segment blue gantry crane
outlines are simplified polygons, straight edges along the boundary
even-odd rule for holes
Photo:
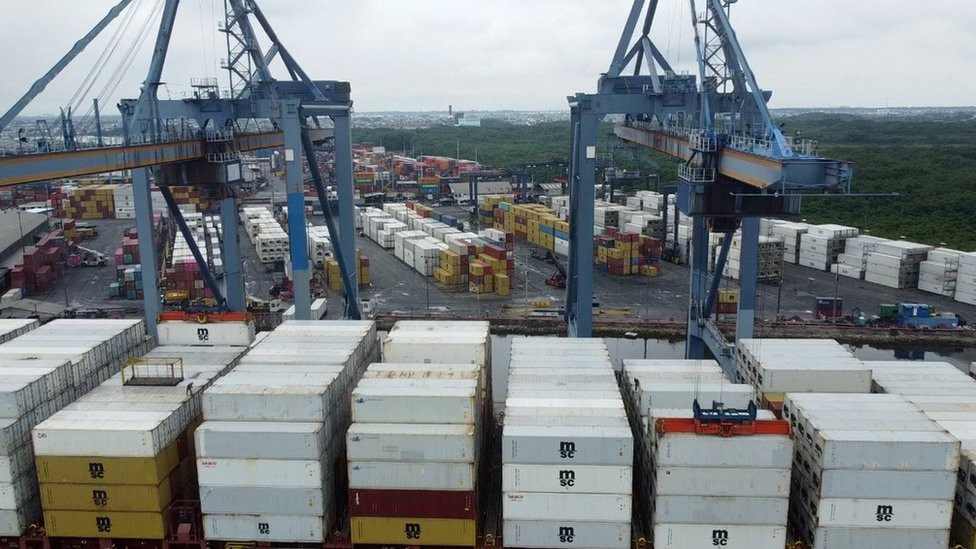
[[[689,0],[699,75],[678,74],[650,37],[660,0],[635,0],[607,72],[600,77],[596,93],[578,93],[568,98],[571,109],[570,248],[566,319],[570,336],[588,337],[592,332],[593,252],[594,198],[597,126],[608,115],[623,115],[623,121],[614,128],[618,137],[680,159],[676,199],[678,209],[692,220],[691,272],[686,357],[703,358],[706,346],[730,374],[734,365],[733,347],[711,321],[711,314],[733,235],[740,227],[742,234],[740,300],[735,339],[751,337],[754,323],[758,254],[759,217],[797,214],[803,194],[849,193],[854,168],[847,162],[817,157],[814,143],[785,136],[773,120],[766,104],[772,94],[760,88],[729,20],[729,7],[735,0]],[[714,276],[708,274],[708,233],[724,234]]]
[[[296,319],[310,318],[310,275],[304,202],[303,159],[307,161],[312,183],[322,204],[342,279],[346,318],[360,318],[356,273],[351,140],[351,88],[348,82],[311,79],[284,46],[255,0],[225,0],[225,20],[219,29],[227,36],[229,93],[222,94],[215,78],[193,80],[194,94],[181,100],[160,100],[157,95],[180,0],[165,0],[148,71],[138,98],[122,100],[119,106],[123,119],[124,145],[81,150],[73,145],[33,154],[0,157],[0,186],[129,169],[132,174],[137,229],[140,235],[152,234],[151,180],[156,182],[178,228],[182,232],[221,310],[244,311],[246,302],[238,245],[238,210],[234,187],[242,180],[241,152],[283,147],[286,171],[290,256],[295,292]],[[221,199],[220,216],[224,228],[222,288],[194,241],[168,185],[204,186]],[[0,130],[11,122],[59,73],[129,6],[131,0],[122,0],[100,21],[0,119]],[[154,334],[160,309],[157,253],[152,238],[139,238],[145,310],[149,331]],[[314,141],[332,139],[338,201],[329,201],[318,165]],[[289,79],[275,80],[269,66],[278,57],[288,71]],[[261,47],[255,28],[260,28],[271,45],[266,53]],[[252,132],[242,131],[253,121],[266,121],[264,125],[254,123]],[[331,119],[332,128],[322,128],[322,119]]]

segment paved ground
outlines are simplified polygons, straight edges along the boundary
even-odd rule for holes
[[[401,312],[422,313],[429,306],[431,312],[463,314],[503,314],[506,304],[514,314],[529,308],[534,301],[549,300],[555,308],[563,305],[564,291],[546,285],[545,281],[555,270],[554,266],[530,257],[531,244],[518,243],[515,250],[516,272],[510,297],[493,294],[478,296],[459,289],[444,287],[431,278],[424,277],[395,258],[391,250],[385,250],[366,238],[357,236],[357,246],[371,261],[372,286],[361,290],[361,297],[373,298],[377,313]],[[778,316],[810,318],[815,297],[835,295],[845,298],[845,312],[858,308],[870,314],[876,313],[879,303],[911,301],[929,303],[942,310],[955,312],[968,319],[976,319],[976,308],[917,290],[896,290],[788,264],[784,268],[784,286],[760,285],[756,311],[759,318],[772,319]],[[611,277],[599,265],[595,266],[595,298],[608,315],[660,320],[684,318],[689,280],[688,267],[665,264],[659,277],[649,278],[639,276]],[[141,311],[141,302],[108,298],[108,286],[116,279],[112,255],[120,244],[123,231],[134,224],[131,220],[98,220],[98,239],[86,241],[84,246],[103,252],[109,259],[109,266],[102,268],[79,268],[68,270],[66,278],[39,299],[59,304],[68,303],[75,308],[99,308],[134,313]],[[242,235],[241,246],[248,295],[266,300],[272,279],[269,268],[258,261],[250,241]],[[330,292],[329,318],[342,314],[337,294]],[[444,208],[445,213],[461,215],[463,207]],[[321,218],[313,218],[312,223],[322,224]]]

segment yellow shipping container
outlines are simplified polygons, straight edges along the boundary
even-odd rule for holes
[[[443,546],[475,546],[477,533],[476,520],[466,519],[391,518],[383,517],[351,517],[351,537],[354,544],[424,546],[428,545]]]
[[[74,484],[40,484],[40,490],[42,506],[46,510],[109,511],[161,512],[170,504],[173,498],[169,479],[168,478],[156,486],[146,485],[96,485]]]
[[[739,294],[738,290],[719,290],[718,295],[718,302],[724,304],[733,304],[738,303]]]
[[[361,267],[358,269],[359,285],[362,286],[366,286],[370,284],[371,279],[370,268],[368,267]]]
[[[36,457],[38,479],[42,483],[63,483],[95,485],[116,484],[157,485],[173,471],[181,462],[177,443],[173,443],[154,458],[41,456]]]
[[[499,274],[494,274],[494,283],[495,291],[500,295],[505,296],[510,295],[510,280],[507,274]]]
[[[601,246],[597,248],[596,261],[602,264],[607,262],[607,248]]]
[[[616,259],[621,260],[625,258],[625,255],[623,250],[615,248],[607,248],[607,259]]]
[[[44,511],[45,530],[48,536],[57,537],[106,538],[133,539],[164,539],[168,533],[168,525],[163,513],[101,511]]]

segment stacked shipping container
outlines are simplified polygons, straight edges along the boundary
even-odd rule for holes
[[[63,235],[58,231],[53,231],[40,239],[34,246],[26,246],[21,260],[16,262],[10,274],[10,282],[11,288],[21,288],[25,296],[45,293],[50,291],[55,281],[63,275],[67,257],[66,244]]]
[[[169,506],[176,499],[197,499],[193,430],[200,421],[201,392],[215,379],[230,370],[247,347],[163,346],[132,362],[119,373],[34,428],[34,443],[47,534],[59,537],[112,537],[162,540],[169,534]]]
[[[322,543],[333,525],[335,488],[334,470],[343,450],[343,432],[349,427],[348,395],[367,364],[375,360],[377,352],[375,325],[371,322],[287,321],[250,348],[237,367],[206,390],[203,399],[204,422],[197,431],[197,465],[206,538],[227,541],[256,541],[294,543]]]
[[[865,281],[874,283],[893,288],[914,288],[918,287],[920,263],[925,260],[928,252],[933,247],[904,241],[882,241],[876,243],[874,251],[866,255]]]
[[[144,323],[139,320],[56,320],[0,345],[0,368],[4,381],[0,396],[4,406],[0,407],[2,444],[0,448],[0,460],[6,465],[0,469],[0,483],[4,488],[5,497],[0,502],[0,536],[19,536],[32,524],[39,523],[41,516],[38,470],[35,466],[31,429],[117,371],[119,364],[132,355],[145,353]],[[42,476],[47,470],[40,468]]]
[[[512,342],[502,446],[503,538],[507,547],[547,548],[568,545],[596,548],[625,548],[630,546],[631,535],[633,439],[607,350],[602,340],[543,338],[516,338]]]
[[[896,395],[791,393],[784,400],[783,413],[797,433],[793,468],[790,512],[791,523],[801,539],[815,549],[863,547],[947,547],[955,486],[954,476],[959,463],[959,442],[902,397]]]
[[[961,255],[959,261],[959,265],[954,300],[971,305],[976,305],[976,252],[972,252]]]
[[[352,395],[353,424],[347,433],[350,523],[353,544],[398,545],[475,546],[478,531],[480,474],[484,426],[490,422],[490,390],[486,370],[490,360],[490,339],[487,322],[397,322],[383,343],[384,363],[371,365]]]

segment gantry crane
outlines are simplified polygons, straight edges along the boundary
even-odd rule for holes
[[[148,72],[138,99],[121,100],[125,145],[74,151],[74,146],[61,151],[0,158],[0,186],[131,168],[138,234],[152,235],[152,210],[150,194],[150,168],[171,215],[183,235],[221,310],[244,311],[245,297],[238,246],[238,212],[235,188],[242,180],[241,151],[283,147],[287,177],[289,253],[295,290],[296,319],[310,318],[310,276],[304,203],[303,159],[307,159],[311,178],[322,205],[341,275],[345,301],[345,317],[359,319],[356,273],[350,116],[352,105],[349,82],[312,80],[289,53],[254,0],[225,0],[226,18],[220,30],[227,35],[230,94],[221,94],[215,78],[192,81],[196,93],[182,100],[159,100],[157,95],[180,0],[165,0]],[[223,228],[224,283],[222,288],[194,241],[168,185],[203,186],[220,199],[220,215]],[[16,117],[91,41],[125,10],[131,0],[122,0],[90,31],[0,119],[0,129]],[[152,238],[139,238],[146,316],[149,332],[154,334],[160,311],[157,253]],[[313,139],[323,133],[320,118],[331,119],[337,189],[337,224],[318,166]],[[269,66],[277,56],[289,72],[289,80],[275,80]],[[268,121],[264,129],[243,133],[241,121]],[[270,44],[270,50],[263,52],[254,27],[260,27]]]
[[[816,156],[814,143],[787,138],[772,119],[766,103],[771,95],[759,87],[729,20],[729,6],[735,0],[689,0],[699,76],[678,74],[649,37],[660,0],[635,0],[607,72],[600,77],[596,94],[578,93],[568,98],[571,109],[570,250],[566,319],[570,336],[587,337],[592,334],[592,254],[597,126],[606,115],[624,115],[624,122],[615,127],[616,136],[685,161],[678,166],[676,207],[692,219],[692,250],[686,357],[703,358],[707,346],[731,376],[734,365],[733,348],[710,319],[734,231],[742,229],[740,300],[735,339],[751,337],[754,323],[758,261],[759,217],[798,214],[801,194],[850,192],[853,169],[849,163]],[[724,233],[714,275],[708,273],[709,233]]]

